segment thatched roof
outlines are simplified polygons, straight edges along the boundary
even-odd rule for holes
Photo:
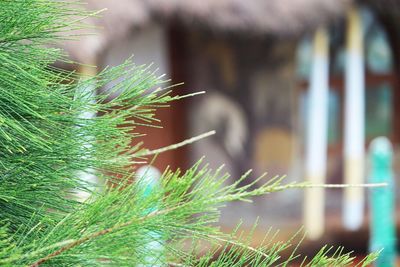
[[[149,0],[155,13],[164,17],[176,17],[187,23],[203,24],[207,26],[224,30],[235,31],[249,31],[276,34],[292,34],[301,31],[310,26],[322,22],[335,15],[342,14],[346,6],[349,4],[350,0],[250,0],[248,1],[238,0],[155,0]]]
[[[279,35],[296,35],[337,15],[342,14],[352,0],[232,0],[83,0],[88,3],[85,8],[93,10],[107,9],[100,18],[91,19],[91,23],[100,26],[99,35],[86,38],[78,45],[71,47],[68,43],[66,47],[72,58],[82,61],[89,57],[88,53],[96,54],[113,41],[117,40],[126,35],[134,28],[138,28],[152,21],[166,22],[172,20],[185,24],[190,27],[200,26],[217,30],[241,33],[249,33]],[[87,50],[83,47],[92,47]],[[77,50],[73,47],[82,48]]]

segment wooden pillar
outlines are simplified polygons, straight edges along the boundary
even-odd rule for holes
[[[347,51],[346,58],[345,85],[345,118],[344,141],[344,182],[348,184],[360,184],[365,182],[364,174],[365,140],[365,80],[363,50],[363,39],[362,22],[359,10],[355,7],[351,7],[348,12],[348,17],[346,37],[347,39],[346,47]],[[346,229],[353,230],[358,229],[361,225],[363,220],[364,202],[364,192],[362,187],[351,187],[344,190],[343,213],[343,222]]]
[[[325,183],[326,177],[327,146],[328,108],[329,80],[329,39],[326,29],[321,27],[315,32],[313,44],[313,62],[310,80],[309,102],[308,109],[307,131],[306,154],[306,168],[305,172],[306,180],[314,184],[321,184]],[[323,188],[311,188],[305,190],[304,217],[304,222],[306,231],[310,239],[317,239],[323,234],[324,226],[324,215],[325,197]]]
[[[170,75],[172,84],[180,83],[184,82],[186,84],[174,88],[174,94],[179,95],[184,95],[188,93],[188,89],[193,87],[191,86],[188,74],[187,61],[190,56],[187,50],[187,33],[184,28],[179,25],[179,23],[173,22],[167,27],[169,60]],[[180,142],[188,137],[188,120],[187,116],[189,108],[189,99],[181,99],[181,100],[173,102],[169,110],[171,118],[168,124],[164,128],[170,129],[172,136],[173,143]],[[190,163],[188,159],[189,153],[188,147],[186,146],[174,151],[166,152],[173,155],[174,162],[169,164],[173,169],[177,168],[184,169],[189,167]],[[198,91],[198,88],[193,89]]]

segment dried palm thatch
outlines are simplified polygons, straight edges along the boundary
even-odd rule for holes
[[[316,24],[325,22],[333,16],[342,14],[346,7],[351,1],[347,0],[256,0],[249,1],[237,0],[204,0],[200,1],[170,0],[148,0],[151,9],[158,15],[169,18],[174,17],[178,18],[187,23],[191,23],[202,24],[207,26],[224,30],[235,31],[249,31],[274,34],[294,34]]]
[[[127,35],[134,28],[142,27],[152,21],[158,21],[165,22],[173,20],[191,27],[200,26],[222,31],[241,33],[266,34],[288,36],[298,35],[306,30],[322,23],[326,23],[330,18],[343,14],[346,8],[353,0],[253,0],[249,1],[237,0],[119,0],[115,1],[105,0],[84,0],[86,9],[95,10],[107,9],[101,17],[93,19],[89,22],[99,27],[99,32],[96,36],[92,36],[84,39],[78,44],[66,43],[66,48],[73,59],[86,61],[92,58],[111,43]]]

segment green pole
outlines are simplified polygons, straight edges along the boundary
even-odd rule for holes
[[[371,252],[382,250],[380,256],[376,262],[376,266],[381,267],[386,267],[395,266],[396,255],[395,212],[395,186],[392,168],[393,152],[392,146],[388,138],[384,137],[379,137],[372,140],[369,150],[369,154],[371,167],[370,172],[370,183],[387,183],[389,186],[377,188],[372,188],[370,192],[370,196],[369,200],[370,204],[370,241],[369,248]]]

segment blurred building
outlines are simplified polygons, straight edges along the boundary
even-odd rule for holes
[[[188,147],[161,155],[156,164],[160,169],[168,165],[174,167],[186,167],[202,156],[215,168],[224,163],[233,180],[249,169],[254,169],[254,178],[267,170],[270,176],[288,174],[288,181],[303,181],[305,172],[307,115],[310,109],[309,91],[312,73],[314,36],[317,30],[323,28],[328,40],[328,78],[329,94],[327,100],[328,109],[327,134],[327,177],[323,182],[334,183],[343,183],[344,118],[345,92],[348,20],[348,9],[356,7],[362,24],[363,60],[362,68],[365,85],[365,147],[376,136],[388,136],[393,143],[397,155],[400,142],[400,85],[399,81],[400,67],[400,0],[368,0],[363,1],[343,0],[255,0],[251,1],[231,0],[146,0],[87,0],[86,8],[93,10],[108,9],[98,18],[93,18],[88,22],[97,26],[97,34],[85,37],[78,41],[67,42],[65,47],[71,58],[77,61],[102,67],[117,65],[133,54],[137,64],[147,64],[151,62],[170,77],[173,83],[186,82],[175,90],[178,95],[205,90],[207,94],[173,104],[171,108],[161,110],[157,113],[165,129],[147,129],[148,134],[144,139],[147,146],[153,148],[165,146],[213,129],[217,130],[217,135]],[[267,224],[278,224],[283,220],[294,225],[300,225],[302,216],[301,193],[296,191],[273,197],[257,200],[256,206],[238,206],[241,213],[251,221],[257,216],[263,217]],[[327,215],[332,217],[328,224],[341,225],[336,218],[340,210],[341,191],[327,191]],[[230,207],[226,214],[228,225],[232,214],[238,214],[237,207]],[[399,164],[398,155],[395,164]]]

